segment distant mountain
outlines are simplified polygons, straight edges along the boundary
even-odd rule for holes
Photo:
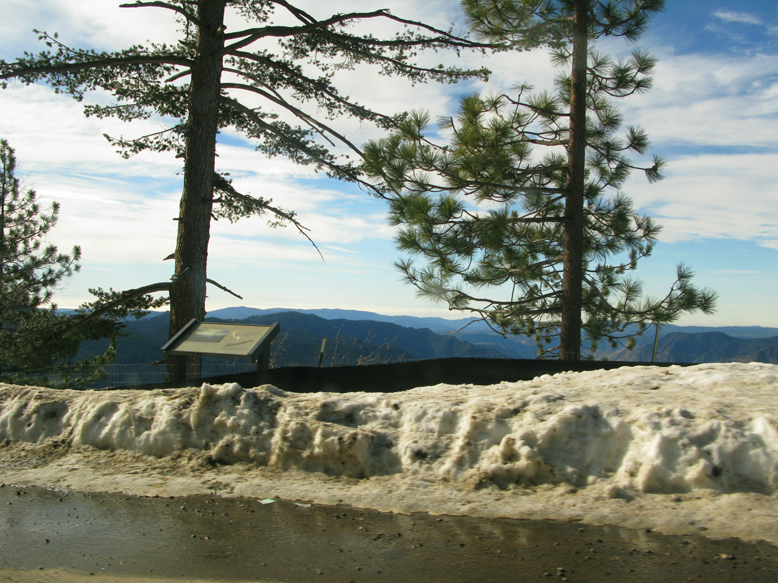
[[[467,329],[456,334],[455,337],[475,345],[489,350],[493,353],[498,353],[503,354],[505,358],[535,359],[537,355],[537,348],[535,342],[528,338],[504,337],[490,330],[484,331],[471,331]]]
[[[714,362],[761,362],[778,364],[778,336],[769,338],[738,338],[716,331],[698,333],[684,333],[674,332],[660,338],[657,349],[656,361],[661,362],[697,363]],[[610,360],[650,362],[654,344],[638,346],[633,352],[622,350],[613,354]]]
[[[392,316],[366,311],[334,309],[313,309],[309,310],[281,308],[262,309],[246,307],[230,307],[209,312],[208,317],[239,320],[253,316],[292,311],[307,314],[311,314],[327,319],[366,320],[388,322],[407,327],[418,328],[427,328],[436,332],[454,332],[467,325],[466,331],[476,331],[480,333],[495,334],[483,321],[474,318],[448,319],[437,317]],[[766,338],[778,336],[778,328],[754,326],[727,326],[721,327],[681,326],[666,324],[660,327],[660,338],[676,332],[691,333],[722,332],[734,338]],[[649,343],[653,345],[655,328],[651,327],[638,339],[638,343]]]
[[[374,362],[394,362],[451,357],[521,358],[531,359],[536,357],[536,347],[532,339],[524,337],[504,337],[490,329],[484,322],[470,319],[451,320],[408,316],[387,316],[364,311],[327,309],[298,311],[234,307],[210,312],[207,319],[237,321],[259,324],[278,322],[281,326],[281,334],[273,344],[275,366],[316,366],[323,338],[327,339],[323,366],[362,364]],[[659,346],[656,361],[661,362],[708,362],[753,361],[778,363],[778,328],[734,327],[711,328],[665,325],[660,328]],[[125,336],[119,340],[117,364],[149,363],[164,358],[160,348],[168,338],[169,313],[154,313],[139,321],[128,320]],[[635,351],[612,350],[602,345],[594,357],[599,360],[650,362],[656,328],[651,328],[637,338]],[[90,355],[105,347],[106,342],[84,344],[80,356]]]
[[[297,312],[280,312],[276,313],[253,316],[240,321],[244,323],[263,324],[278,322],[281,327],[280,341],[285,332],[294,338],[301,333],[311,335],[316,338],[314,355],[318,355],[322,337],[328,339],[328,345],[332,343],[334,347],[341,347],[345,344],[360,344],[363,357],[368,353],[373,353],[390,347],[402,350],[404,354],[396,360],[418,360],[461,356],[459,357],[505,358],[505,353],[491,348],[477,346],[449,334],[437,334],[428,329],[410,328],[387,322],[367,320],[325,319],[315,315]],[[325,352],[325,360],[329,356]]]
[[[273,343],[272,366],[317,366],[323,338],[327,340],[322,362],[322,366],[341,366],[361,364],[398,362],[453,357],[509,358],[514,356],[493,346],[479,346],[449,334],[437,334],[427,329],[408,328],[387,322],[338,319],[329,320],[310,314],[295,312],[277,312],[241,319],[214,318],[209,316],[205,321],[230,321],[251,324],[279,323],[282,331]],[[160,348],[168,339],[169,313],[151,315],[140,320],[127,322],[124,337],[120,338],[117,348],[117,364],[150,363],[164,358]],[[107,341],[84,343],[78,357],[85,358],[105,349]],[[221,314],[243,315],[241,311],[221,311]]]
[[[663,325],[660,329],[660,338],[675,333],[683,333],[692,334],[714,332],[718,332],[734,338],[748,338],[752,339],[769,338],[778,336],[778,328],[763,327],[757,326],[733,326],[715,327]],[[653,343],[653,333],[649,331],[643,335],[650,337],[650,342]]]
[[[471,318],[466,318],[450,320],[438,317],[390,316],[366,311],[335,309],[311,309],[313,310],[279,308],[261,309],[245,307],[229,307],[208,312],[207,316],[220,319],[231,320],[241,320],[251,317],[293,311],[298,313],[314,315],[327,320],[341,319],[346,320],[365,320],[392,323],[401,326],[421,329],[426,328],[436,332],[453,332],[470,323],[470,328],[476,328],[482,331],[489,330],[488,326],[479,320]]]
[[[168,339],[170,318],[169,313],[153,313],[139,320],[131,319],[126,321],[124,336],[120,337],[117,344],[117,353],[116,364],[147,364],[164,359],[161,348]],[[108,344],[107,338],[99,341],[84,342],[77,356],[78,359],[86,358],[102,352],[107,348]]]
[[[435,317],[389,316],[365,311],[333,309],[315,309],[313,310],[293,310],[299,313],[316,315],[323,319],[364,320],[393,323],[404,327],[422,329],[426,328],[440,334],[451,334],[456,332],[456,338],[486,349],[492,354],[501,354],[506,358],[535,358],[538,353],[533,339],[526,337],[503,337],[481,320],[466,318],[451,320]],[[778,328],[751,326],[704,327],[698,326],[680,326],[665,324],[660,327],[660,340],[673,334],[698,334],[712,332],[719,332],[733,338],[746,339],[765,339],[778,336]],[[655,327],[650,327],[642,336],[636,337],[636,350],[632,352],[623,349],[611,350],[602,345],[595,355],[596,359],[603,359],[629,361],[650,361],[655,335]],[[240,319],[289,311],[282,308],[275,308],[266,310],[244,307],[234,307],[209,312],[209,317],[228,319]],[[680,356],[675,356],[673,362],[681,362]],[[684,354],[696,354],[693,350]],[[636,331],[638,327],[633,327],[632,332]]]

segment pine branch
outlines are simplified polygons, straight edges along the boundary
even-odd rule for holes
[[[250,85],[235,83],[222,83],[221,87],[227,89],[238,89],[255,93],[262,96],[292,113],[299,119],[303,121],[323,137],[333,146],[336,145],[325,135],[329,133],[361,157],[363,152],[344,136],[332,128],[309,115],[280,97],[262,89]]]
[[[251,196],[243,194],[234,189],[228,180],[224,180],[219,183],[219,188],[238,200],[241,200],[257,208],[270,211],[279,217],[293,224],[297,229],[312,245],[316,250],[324,263],[324,257],[317,245],[307,233],[310,229],[304,226],[294,217],[293,213],[286,212],[278,208],[271,205],[265,201],[261,201]],[[220,199],[214,199],[213,203],[222,203],[225,201]]]
[[[290,4],[284,0],[270,0],[274,3],[285,8],[299,20],[305,24],[310,24],[318,22],[316,19],[307,13],[300,9]]]
[[[202,24],[196,17],[180,7],[166,2],[158,1],[146,1],[136,0],[136,2],[132,4],[121,4],[119,8],[153,7],[159,7],[174,11],[185,17],[187,21],[199,27]]]
[[[376,193],[380,192],[371,184],[360,179],[355,174],[347,175],[345,169],[326,159],[311,149],[310,147],[296,139],[287,135],[278,128],[262,120],[253,110],[234,99],[226,96],[221,96],[222,101],[248,117],[251,121],[264,130],[274,135],[288,146],[300,151],[322,166],[331,170],[335,175],[357,183],[372,192]]]
[[[316,21],[300,26],[271,26],[252,28],[224,35],[226,41],[241,38],[244,39],[224,48],[223,54],[229,54],[231,51],[245,47],[262,38],[273,37],[289,37],[322,30],[337,24],[344,24],[349,21],[357,19],[361,20],[385,16],[387,15],[386,8],[372,12],[339,14],[322,21]]]
[[[33,76],[42,76],[54,73],[69,73],[92,69],[107,68],[114,66],[153,64],[163,64],[185,66],[190,67],[194,61],[173,55],[162,55],[158,56],[148,55],[138,55],[140,56],[89,60],[81,62],[37,66],[31,65],[22,65],[21,60],[11,64],[1,63],[6,70],[0,72],[0,81],[18,77]],[[10,68],[15,64],[17,68]]]
[[[117,307],[125,304],[139,297],[153,293],[164,291],[170,292],[171,282],[159,282],[138,288],[128,290],[121,292],[117,298],[82,316],[73,316],[73,321],[67,326],[57,331],[58,334],[63,335],[70,333],[75,329],[107,313]]]
[[[286,76],[292,77],[296,80],[314,87],[319,92],[336,102],[348,108],[359,117],[365,119],[380,119],[386,124],[394,123],[394,118],[374,111],[347,100],[325,86],[318,81],[302,74],[290,67],[285,66],[271,59],[250,53],[239,52],[235,56],[259,63],[266,66],[274,68]],[[240,69],[226,67],[222,70],[239,75],[260,85],[264,85],[258,77]]]

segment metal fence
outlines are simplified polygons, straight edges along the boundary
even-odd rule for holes
[[[166,368],[165,364],[111,364],[103,367],[107,376],[79,388],[90,389],[105,389],[114,387],[131,386],[165,382]],[[25,373],[23,383],[28,384],[38,384],[46,386],[59,386],[67,389],[71,380],[88,375],[91,371],[85,367],[76,368],[64,366],[38,371],[29,371]],[[257,370],[257,364],[242,360],[227,362],[210,362],[206,361],[202,362],[201,377],[219,376],[253,371]]]

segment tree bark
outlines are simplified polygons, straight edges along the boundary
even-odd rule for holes
[[[571,82],[570,129],[568,152],[568,182],[565,200],[565,250],[562,298],[562,315],[559,359],[580,361],[581,342],[583,257],[584,203],[586,143],[586,112],[589,0],[575,0],[573,51],[573,60]]]
[[[224,45],[224,15],[226,0],[197,0],[198,33],[196,43],[196,57],[192,66],[185,141],[184,183],[178,220],[177,244],[175,254],[175,273],[170,292],[170,309],[171,313],[170,332],[171,337],[192,319],[203,320],[205,316],[207,257],[213,201],[213,179],[215,167],[215,151],[218,120],[222,57],[220,53]],[[168,378],[181,373],[181,367],[186,366],[186,378],[198,378],[201,370],[199,357],[173,357],[168,359]]]

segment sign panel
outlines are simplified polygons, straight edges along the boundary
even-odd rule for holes
[[[279,333],[280,327],[277,323],[268,326],[224,323],[203,323],[193,319],[183,329],[164,345],[162,349],[166,354],[181,355],[191,355],[246,358],[252,361],[257,361],[260,354],[268,350],[271,342]]]

